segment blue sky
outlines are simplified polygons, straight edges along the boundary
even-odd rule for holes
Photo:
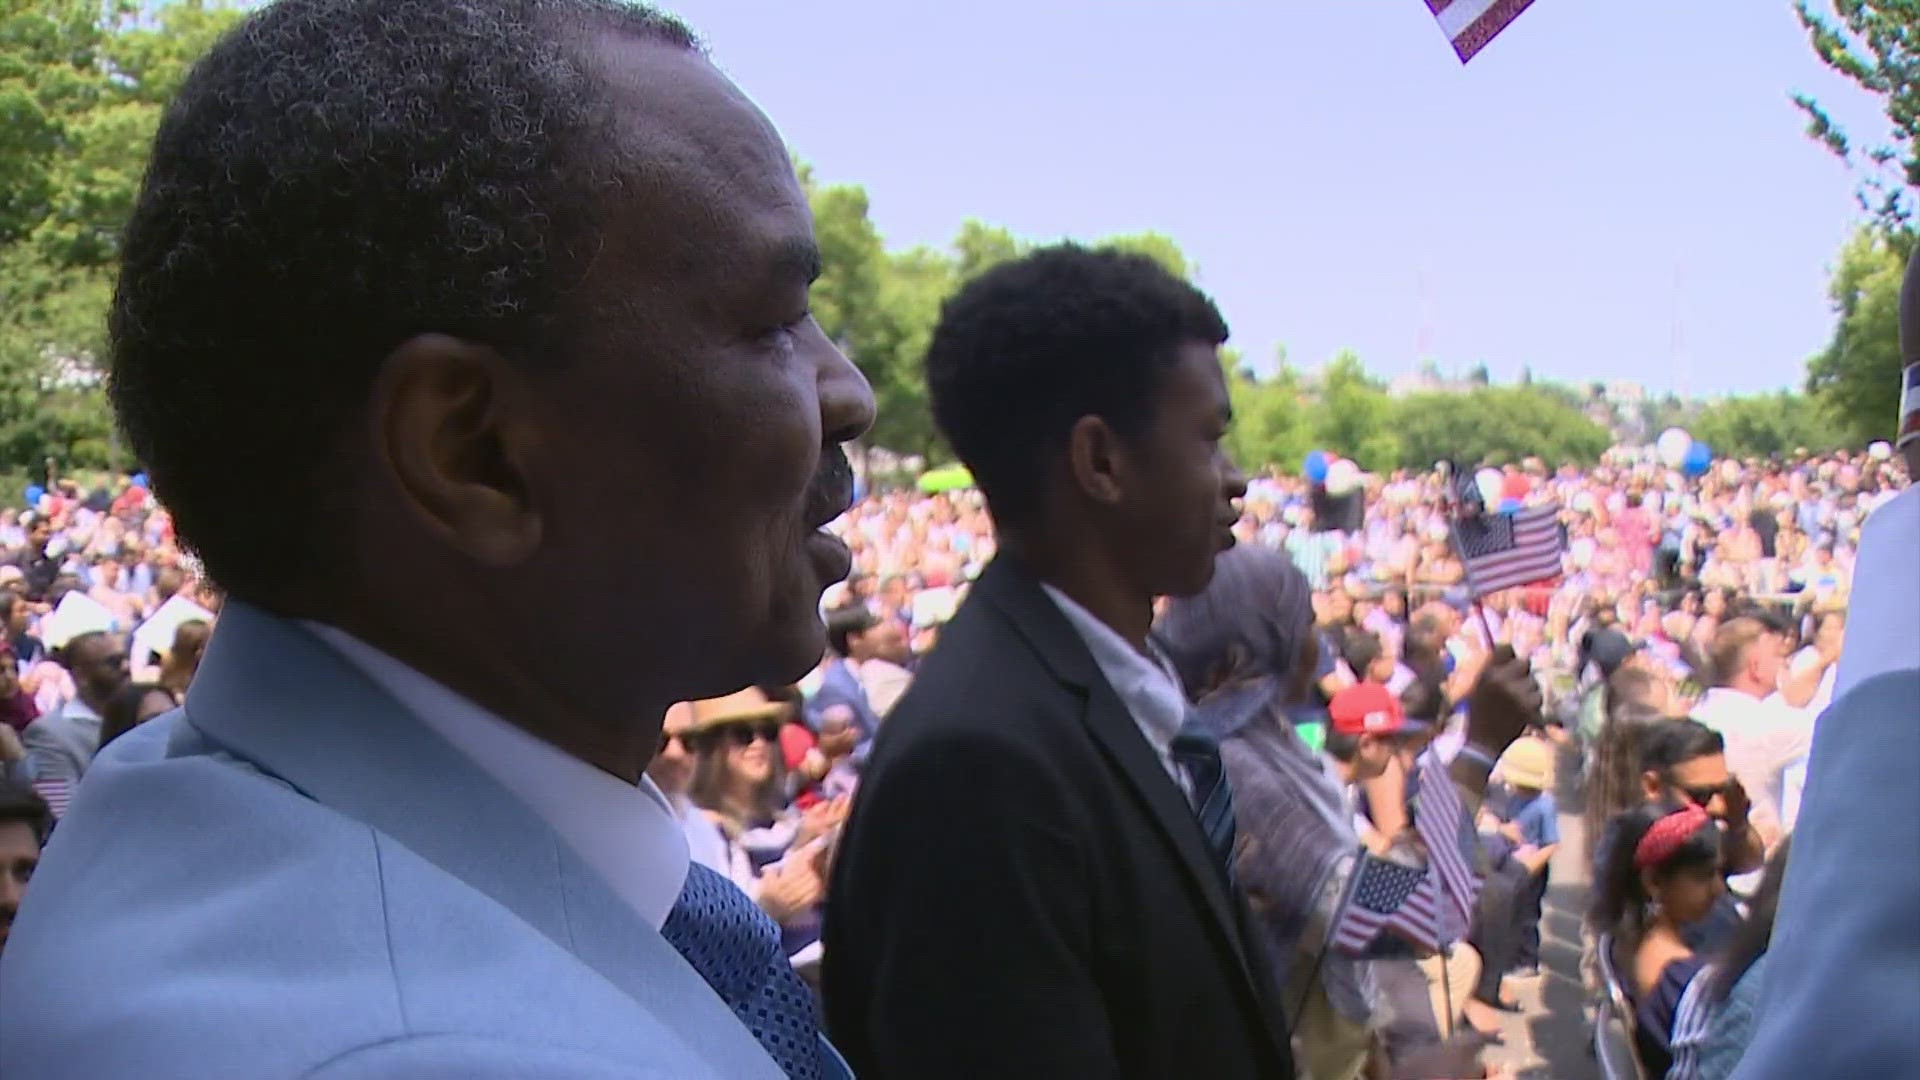
[[[1873,105],[1818,64],[1785,0],[1541,0],[1464,69],[1419,0],[1104,0],[811,0],[667,0],[709,40],[715,60],[758,100],[822,180],[862,183],[888,245],[944,244],[971,215],[1037,239],[1157,229],[1179,241],[1234,327],[1234,345],[1264,362],[1283,344],[1292,362],[1310,368],[1345,347],[1383,375],[1409,371],[1424,354],[1459,372],[1481,361],[1502,381],[1529,365],[1543,378],[1636,380],[1657,391],[1742,391],[1793,386],[1831,328],[1825,271],[1859,216],[1847,170],[1806,138],[1789,92],[1808,89],[1843,117],[1872,122]]]

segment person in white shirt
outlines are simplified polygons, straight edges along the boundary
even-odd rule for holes
[[[1816,614],[1816,626],[1813,640],[1797,652],[1787,666],[1781,681],[1781,696],[1788,705],[1805,709],[1810,717],[1817,718],[1831,702],[1837,677],[1837,667],[1844,640],[1847,617],[1844,607],[1824,606]]]
[[[1785,769],[1806,754],[1811,742],[1813,725],[1804,710],[1789,705],[1778,693],[1784,646],[1783,634],[1756,615],[1744,614],[1726,620],[1716,631],[1709,654],[1717,685],[1706,692],[1692,710],[1692,717],[1724,737],[1728,767],[1752,798],[1752,823],[1769,849],[1792,824],[1785,817]]]

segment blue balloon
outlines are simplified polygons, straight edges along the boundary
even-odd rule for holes
[[[26,505],[30,508],[37,508],[39,503],[46,493],[45,489],[37,484],[29,484],[25,490]]]
[[[1504,514],[1517,512],[1522,506],[1521,501],[1516,498],[1508,497],[1503,499],[1498,503],[1497,512]]]
[[[1695,441],[1690,446],[1682,462],[1682,473],[1688,477],[1697,477],[1703,475],[1710,469],[1713,459],[1710,447],[1703,442]]]
[[[1316,449],[1308,452],[1305,456],[1303,464],[1303,474],[1313,483],[1323,483],[1328,473],[1330,462],[1326,452]]]

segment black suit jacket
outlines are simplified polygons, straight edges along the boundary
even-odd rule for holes
[[[1262,963],[1251,956],[1245,909],[1214,865],[1190,807],[1067,619],[1028,572],[1004,556],[988,568],[880,730],[837,855],[825,921],[824,989],[830,1034],[862,1080],[1181,1078],[1293,1078],[1291,1057]]]

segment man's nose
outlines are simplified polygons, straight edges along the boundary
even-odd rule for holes
[[[1247,491],[1248,483],[1245,473],[1232,461],[1228,459],[1223,477],[1223,489],[1228,499],[1238,499],[1244,497]]]
[[[838,347],[829,340],[821,366],[818,385],[823,434],[827,443],[846,443],[858,438],[870,428],[876,418],[876,403],[872,388],[866,377]]]

